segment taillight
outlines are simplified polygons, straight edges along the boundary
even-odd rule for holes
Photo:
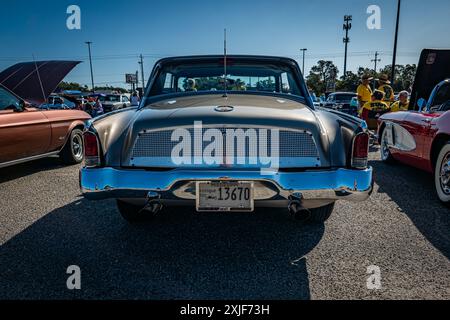
[[[99,144],[97,138],[97,136],[93,133],[88,131],[83,133],[84,147],[84,152],[85,166],[88,167],[95,167],[100,165]]]
[[[355,136],[353,143],[352,158],[352,159],[351,163],[352,167],[359,169],[363,169],[367,168],[368,162],[369,135],[366,133],[360,133]]]

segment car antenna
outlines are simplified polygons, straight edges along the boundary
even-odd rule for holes
[[[45,104],[46,98],[44,91],[43,85],[41,79],[38,66],[37,67],[37,62],[36,62],[34,54],[32,55],[35,66],[36,71],[38,78],[41,90],[43,96],[44,102]]]
[[[224,32],[224,93],[223,97],[226,98],[227,96],[227,42],[226,38],[227,34],[226,31],[227,31],[225,27]]]

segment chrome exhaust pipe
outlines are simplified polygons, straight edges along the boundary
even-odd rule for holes
[[[160,195],[157,193],[153,192],[149,192],[147,195],[147,201],[145,205],[140,211],[140,213],[150,213],[154,216],[156,215],[162,210],[163,206],[162,202],[160,200]]]
[[[311,213],[309,209],[303,207],[300,201],[297,200],[293,200],[289,202],[288,206],[288,210],[291,216],[296,220],[300,221],[304,221],[308,220],[311,216]]]

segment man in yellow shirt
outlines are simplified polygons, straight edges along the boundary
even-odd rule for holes
[[[359,112],[361,118],[366,121],[367,125],[370,130],[377,130],[377,121],[378,117],[384,113],[389,112],[390,108],[388,104],[383,101],[384,95],[383,91],[375,90],[372,96],[372,101],[365,103],[363,107]]]
[[[399,94],[399,100],[392,104],[391,106],[391,110],[392,112],[403,111],[408,111],[409,107],[409,103],[408,96],[409,95],[407,91],[401,91]]]
[[[384,97],[383,101],[389,104],[393,103],[394,101],[394,91],[392,87],[390,86],[390,82],[387,75],[385,74],[380,75],[380,76],[378,80],[379,84],[378,90],[382,91],[384,93]]]
[[[364,104],[371,101],[372,91],[372,90],[369,83],[374,78],[367,74],[366,74],[362,76],[361,80],[361,84],[358,86],[357,91],[357,96],[359,104],[359,110],[363,109]]]

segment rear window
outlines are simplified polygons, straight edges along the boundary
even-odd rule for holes
[[[244,62],[246,63],[231,62],[227,67],[227,73],[225,77],[224,70],[223,60],[219,60],[215,63],[211,62],[173,65],[167,64],[159,71],[150,92],[151,96],[175,93],[191,92],[200,92],[229,91],[271,92],[301,96],[301,91],[295,79],[294,72],[290,66],[270,64]]]

